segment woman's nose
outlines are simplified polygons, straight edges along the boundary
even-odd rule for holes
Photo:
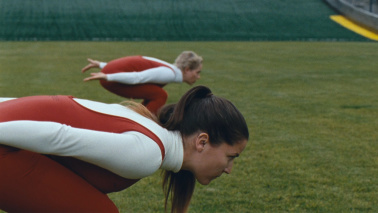
[[[231,163],[224,169],[224,173],[229,174],[231,173],[232,169],[233,163]]]

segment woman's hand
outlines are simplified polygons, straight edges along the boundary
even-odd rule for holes
[[[92,76],[90,77],[88,77],[83,80],[84,81],[99,80],[107,80],[106,74],[102,73],[103,72],[99,72],[97,73],[93,73],[89,74]]]
[[[100,61],[94,60],[89,58],[87,59],[90,63],[81,70],[82,72],[83,73],[88,70],[92,68],[99,68],[100,66]]]

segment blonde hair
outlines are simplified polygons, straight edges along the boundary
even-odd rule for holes
[[[134,101],[124,101],[120,103],[120,104],[126,107],[143,116],[152,120],[157,123],[159,123],[157,117],[152,113],[143,105]]]
[[[183,51],[176,59],[174,63],[174,65],[178,67],[182,72],[183,70],[184,72],[185,68],[190,68],[188,69],[193,70],[197,68],[202,64],[203,59],[202,57],[197,55],[195,52],[191,51]]]

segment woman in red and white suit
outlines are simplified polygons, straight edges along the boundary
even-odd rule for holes
[[[249,135],[246,123],[242,115],[231,102],[216,96],[205,86],[191,88],[177,104],[165,106],[159,114],[160,123],[142,104],[125,106],[117,104],[108,104],[66,96],[35,96],[12,99],[0,99],[0,209],[9,212],[119,212],[106,194],[127,188],[142,178],[151,175],[159,169],[164,170],[164,182],[166,205],[170,192],[172,197],[172,212],[185,212],[188,208],[196,180],[201,184],[206,185],[224,173],[230,174],[235,159],[245,148]]]
[[[102,69],[101,72],[91,73],[91,77],[85,78],[84,81],[96,80],[100,80],[100,83],[104,88],[113,93],[126,98],[139,99],[143,99],[142,104],[155,114],[165,104],[168,97],[167,93],[163,88],[166,84],[175,82],[180,83],[184,82],[190,85],[194,84],[200,77],[200,73],[202,69],[202,57],[191,51],[183,51],[176,59],[174,65],[155,58],[143,56],[129,56],[113,60],[107,63],[89,59],[90,64],[83,68],[82,73],[92,68],[98,68]]]

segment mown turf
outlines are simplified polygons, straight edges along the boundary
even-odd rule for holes
[[[9,96],[14,97],[43,94],[70,94],[77,97],[112,103],[124,100],[107,92],[99,86],[97,82],[82,82],[83,77],[90,75],[79,72],[86,63],[86,57],[103,60],[108,60],[118,57],[137,54],[153,56],[172,62],[182,50],[193,50],[204,57],[204,64],[202,77],[196,85],[200,84],[209,86],[215,94],[228,98],[240,109],[245,116],[251,133],[251,138],[246,149],[236,161],[231,175],[225,175],[207,186],[197,185],[190,209],[193,212],[378,212],[378,206],[378,156],[378,97],[378,60],[377,43],[368,42],[208,42],[1,42],[0,47],[0,96]],[[125,191],[109,195],[122,212],[163,212],[163,196],[158,172],[154,176],[146,178]],[[171,84],[166,87],[169,94],[169,102],[176,102],[190,86],[179,84]]]

